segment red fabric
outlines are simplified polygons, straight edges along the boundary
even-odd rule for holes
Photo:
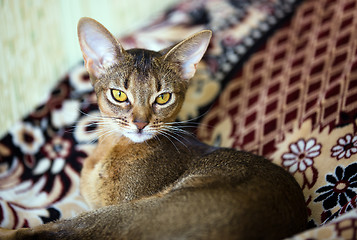
[[[313,0],[302,3],[292,20],[276,32],[244,65],[235,75],[212,108],[204,118],[197,134],[203,140],[211,144],[242,149],[263,155],[289,171],[296,179],[303,189],[310,215],[310,226],[316,226],[322,223],[326,223],[349,210],[355,220],[357,216],[356,202],[357,186],[357,18],[357,1],[353,0],[330,1],[326,0]],[[353,221],[346,228],[339,231],[336,236],[342,236],[342,231],[357,231]]]

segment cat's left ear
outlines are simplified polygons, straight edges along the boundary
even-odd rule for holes
[[[83,55],[85,61],[85,65],[87,70],[93,77],[98,78],[105,74],[107,69],[111,66],[116,64],[121,58],[124,55],[125,51],[121,45],[117,40],[105,27],[95,20],[87,17],[80,18],[78,25],[78,36],[80,45]]]
[[[165,53],[164,59],[172,62],[180,64],[181,68],[182,76],[184,79],[188,80],[194,76],[196,69],[197,65],[203,56],[207,49],[211,39],[212,33],[210,30],[204,30],[184,40],[177,44],[169,50],[165,49],[160,52]]]

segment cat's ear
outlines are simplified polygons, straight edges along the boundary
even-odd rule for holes
[[[182,41],[174,46],[170,49],[165,49],[160,52],[164,54],[164,59],[179,64],[181,68],[182,76],[183,78],[188,80],[194,76],[196,69],[196,67],[206,51],[211,39],[212,32],[208,30],[204,30]]]
[[[80,46],[82,51],[86,69],[94,77],[98,78],[104,74],[106,69],[111,66],[117,63],[123,55],[125,51],[121,45],[113,35],[101,24],[93,19],[86,17],[80,19],[77,27]]]

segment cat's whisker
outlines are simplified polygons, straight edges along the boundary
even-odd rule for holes
[[[172,137],[176,136],[176,138],[179,138],[183,140],[181,141],[186,141],[188,140],[184,137],[186,136],[183,136],[183,133],[173,130],[167,129],[165,131],[170,134],[171,134]]]
[[[129,126],[129,124],[127,122],[120,118],[107,116],[101,116],[103,115],[97,116],[91,115],[81,112],[85,115],[91,118],[92,123],[89,123],[85,125],[82,126],[86,127],[90,127],[94,125],[103,126],[109,125],[108,124],[108,120],[112,120],[113,122],[118,123],[121,125],[125,126]],[[78,122],[80,122],[79,120]]]
[[[192,137],[194,137],[196,136],[192,133],[183,129],[180,128],[182,127],[172,126],[168,126],[164,125],[164,128],[181,137],[184,139],[185,139],[183,135],[182,137],[181,134],[188,135]]]
[[[111,117],[107,117],[102,115],[98,113],[97,115],[93,115],[88,113],[86,113],[82,111],[79,112],[82,114],[82,115],[94,120],[98,120],[99,118],[99,120],[109,118]],[[79,121],[81,121],[80,119]]]
[[[69,129],[64,132],[68,133],[74,133],[79,126],[78,123],[80,123],[80,121],[75,121],[76,125],[70,126],[69,125]],[[81,127],[88,128],[98,125],[100,126],[104,126],[106,124],[103,122],[104,123],[94,122],[93,123],[83,124],[85,125],[80,125]],[[93,130],[85,130],[85,132],[90,133],[91,133],[98,130],[97,129],[97,128]]]
[[[190,132],[183,129],[182,130],[180,125],[180,127],[176,126],[165,126],[165,128],[172,130],[177,131],[181,133],[183,133],[188,135],[192,135],[193,136],[194,134]]]
[[[109,133],[107,132],[109,131],[105,131],[101,130],[102,131],[97,131],[96,138],[91,141],[90,144],[95,144],[99,139]]]
[[[154,139],[158,140],[161,144],[161,140],[158,135],[154,135]]]
[[[118,132],[109,125],[111,124],[106,121],[104,121],[99,124],[96,124],[100,126],[93,130],[89,130],[92,132],[97,132],[98,138],[100,138],[106,135],[111,135],[113,133]]]
[[[181,124],[175,123],[177,124],[164,123],[165,126],[170,126],[184,128],[197,128],[198,124],[184,123],[179,123]]]
[[[172,132],[168,129],[163,128],[160,132],[161,134],[165,133],[168,137],[170,137],[174,139],[180,143],[186,148],[189,150],[189,149],[186,144],[177,137],[173,135],[175,133],[173,132]],[[182,137],[183,140],[185,138],[180,135],[176,135]]]
[[[189,119],[180,121],[172,122],[170,123],[185,123],[192,122],[199,119],[204,116],[208,113],[208,111],[196,117]],[[195,123],[199,125],[201,123],[197,123],[197,122]]]
[[[180,152],[178,148],[174,142],[170,139],[170,135],[167,133],[163,131],[159,130],[157,132],[161,135],[168,139],[173,145],[177,151],[179,154]]]
[[[179,124],[183,124],[187,125],[185,127],[189,124],[194,125],[196,127],[202,126],[208,128],[212,128],[212,126],[205,124],[201,122],[193,122],[203,117],[208,114],[208,113],[210,109],[207,110],[207,111],[196,117],[190,119],[179,121],[178,121],[167,123],[164,124],[171,125]]]
[[[88,143],[92,145],[97,143],[99,139],[97,138],[96,138],[92,140]]]
[[[179,125],[181,127],[185,127],[189,128],[189,127],[193,128],[197,128],[197,127],[201,126],[209,128],[211,128],[213,127],[207,124],[199,123],[195,122],[183,121],[177,121],[179,122],[175,122],[165,123],[165,125]]]
[[[184,141],[187,141],[185,137],[179,134],[174,132],[169,132],[171,133],[171,137],[173,138],[182,144],[186,149],[190,150],[186,144],[185,145]],[[179,137],[183,140],[180,140],[178,137]],[[175,134],[177,137],[174,136]]]
[[[165,124],[169,125],[184,124],[188,124],[186,123],[197,125],[201,124],[196,122],[191,122],[191,120],[186,120],[184,121],[178,121],[165,123]]]
[[[98,139],[102,139],[100,140],[105,141],[105,139],[111,136],[116,133],[118,133],[117,131],[113,129],[114,130],[108,130],[102,133],[98,138]]]
[[[69,126],[69,129],[64,131],[66,132],[64,133],[68,133],[73,134],[75,131],[76,127],[74,124],[73,126]]]
[[[91,115],[93,114],[86,113],[80,110],[80,113],[88,117],[96,119],[96,118],[103,119],[109,118],[113,118],[114,117],[106,116],[101,115],[98,111],[98,115]]]
[[[150,146],[147,141],[146,139],[145,141],[144,141],[147,146]]]
[[[87,127],[100,126],[104,126],[108,123],[104,122],[94,122],[92,123],[81,125],[81,127]],[[76,127],[75,125],[74,128]]]

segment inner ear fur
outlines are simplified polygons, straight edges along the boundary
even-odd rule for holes
[[[208,47],[212,34],[211,30],[204,30],[199,32],[184,40],[175,45],[171,48],[160,51],[164,56],[164,60],[170,61],[179,64],[181,68],[182,77],[187,80],[193,77],[195,73],[197,65],[202,58]]]
[[[111,66],[117,63],[118,61],[123,55],[126,52],[119,42],[104,26],[95,20],[87,17],[85,17],[80,19],[77,28],[78,32],[78,36],[81,49],[85,63],[85,67],[92,77],[99,78],[104,74],[106,69]]]

